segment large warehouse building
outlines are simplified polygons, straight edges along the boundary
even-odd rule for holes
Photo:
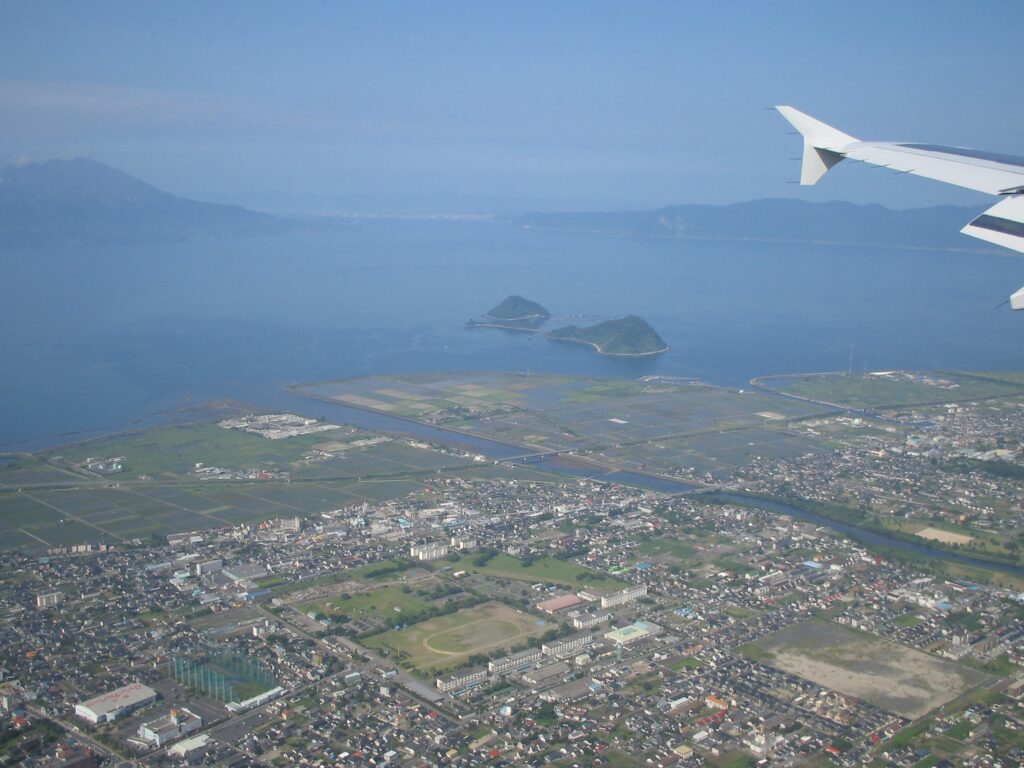
[[[140,683],[132,683],[75,705],[76,714],[91,723],[98,724],[113,721],[157,699],[158,693],[147,686]]]

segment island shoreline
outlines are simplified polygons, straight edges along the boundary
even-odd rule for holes
[[[646,352],[626,353],[605,352],[597,343],[580,339],[553,337],[546,333],[543,333],[544,337],[552,341],[582,344],[590,346],[596,350],[599,354],[610,357],[648,357],[663,354],[672,348],[667,345],[660,349]]]
[[[491,328],[537,334],[551,341],[582,344],[590,346],[599,354],[609,357],[631,358],[636,357],[648,357],[662,354],[671,350],[669,345],[657,350],[633,353],[624,353],[606,352],[596,343],[579,339],[553,337],[548,332],[541,329],[535,329],[492,323],[470,321],[466,323],[466,329],[479,328]]]

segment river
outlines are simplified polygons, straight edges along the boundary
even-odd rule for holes
[[[314,397],[318,412],[330,419],[386,433],[423,439],[457,449],[474,452],[494,460],[535,465],[541,469],[561,474],[632,486],[637,488],[671,494],[690,494],[704,490],[700,486],[680,480],[630,471],[609,469],[578,461],[564,455],[538,455],[530,449],[462,432],[424,424],[407,419]],[[898,538],[837,520],[781,502],[729,491],[712,493],[712,498],[741,506],[754,507],[776,514],[786,515],[825,527],[848,536],[869,547],[886,547],[929,558],[1002,572],[1024,577],[1024,567],[987,561]],[[308,411],[309,398],[289,391],[292,409]]]

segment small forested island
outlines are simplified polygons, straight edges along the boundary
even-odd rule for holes
[[[550,312],[540,304],[516,295],[511,295],[486,313],[485,317],[494,320],[545,320],[551,317]]]
[[[638,316],[631,315],[624,318],[606,321],[593,326],[582,328],[572,325],[550,331],[545,334],[548,338],[561,341],[569,341],[589,344],[602,354],[621,356],[639,356],[661,354],[670,348],[649,324]]]
[[[573,325],[547,331],[541,329],[552,317],[549,311],[541,305],[517,295],[511,295],[486,313],[481,320],[468,320],[466,328],[495,328],[536,333],[557,341],[577,342],[589,345],[601,354],[615,356],[640,356],[655,355],[668,351],[669,347],[646,321],[635,315],[603,322],[593,326],[583,328]]]
[[[483,320],[471,320],[467,322],[467,327],[494,327],[535,332],[551,317],[550,312],[540,304],[517,295],[511,295],[486,313]]]

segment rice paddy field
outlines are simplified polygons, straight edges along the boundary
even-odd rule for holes
[[[888,408],[930,405],[983,399],[1012,397],[1024,395],[1024,381],[1007,374],[991,374],[952,372],[916,372],[890,371],[869,373],[831,373],[765,378],[761,383],[784,393],[823,402],[858,408]]]
[[[455,452],[343,424],[327,431],[275,440],[209,423],[154,428],[26,456],[4,456],[0,462],[0,549],[39,549],[85,543],[117,542],[289,516],[313,515],[354,504],[398,498],[414,492],[437,477],[509,477],[527,481],[564,482],[568,479],[534,467],[479,464]],[[824,429],[817,437],[797,429],[800,421],[824,412],[819,404],[757,392],[709,386],[696,381],[650,377],[634,381],[480,372],[374,377],[304,385],[297,393],[397,415],[523,446],[526,451],[571,451],[611,470],[632,470],[699,481],[721,481],[758,459],[780,459],[829,450],[836,437]],[[950,401],[972,397],[1014,397],[1024,391],[1024,381],[985,374],[923,374],[895,372],[885,376],[819,375],[772,379],[771,384],[789,393],[859,404],[887,401]],[[90,468],[89,461],[120,459],[120,471],[101,474]],[[564,584],[579,580],[549,572],[534,578]],[[203,478],[201,469],[219,468],[217,478]]]
[[[273,440],[205,423],[152,429],[29,456],[10,457],[0,464],[0,549],[24,548],[35,551],[80,544],[114,543],[286,517],[314,515],[352,505],[404,497],[436,479],[456,475],[469,480],[499,477],[552,482],[563,480],[535,468],[478,465],[461,457],[347,427],[312,435]],[[84,468],[88,459],[108,459],[122,456],[123,471],[101,476]],[[205,479],[193,473],[197,463],[225,469],[234,479]],[[237,479],[245,469],[269,475],[263,479]]]
[[[302,394],[357,406],[523,446],[528,451],[573,451],[615,468],[688,477],[720,479],[757,458],[785,458],[823,450],[827,447],[789,428],[791,421],[822,412],[820,406],[748,391],[709,386],[698,382],[674,379],[609,380],[496,373],[458,373],[364,378],[302,386],[297,391]]]

